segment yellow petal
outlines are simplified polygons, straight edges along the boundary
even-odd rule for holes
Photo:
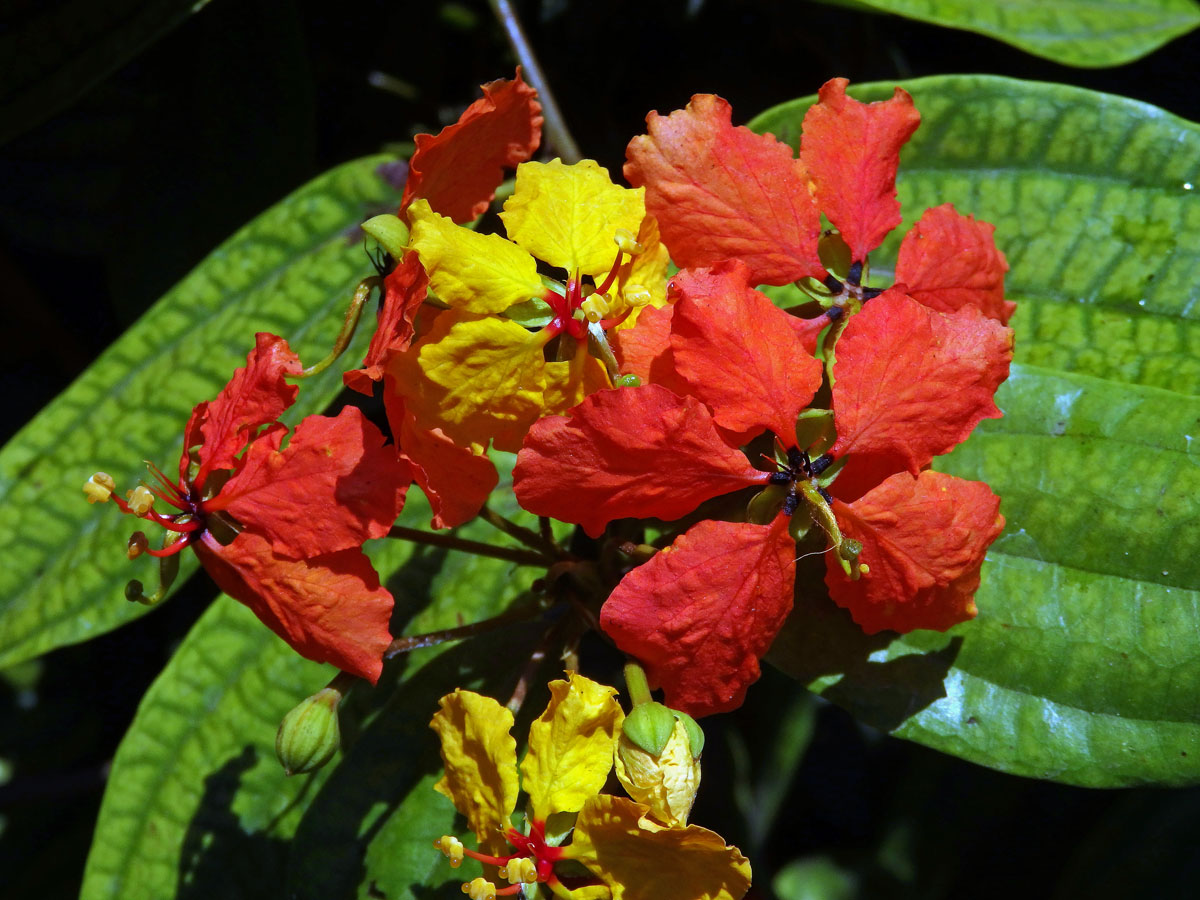
[[[617,248],[614,238],[618,228],[637,234],[645,212],[643,187],[633,190],[614,185],[605,169],[589,159],[569,166],[556,159],[548,163],[527,162],[518,166],[515,191],[505,204],[501,216],[510,238],[534,256],[571,274],[576,271],[593,276],[607,274],[616,258]]]
[[[644,219],[638,235],[638,241],[644,248],[643,252],[621,267],[618,284],[620,296],[628,287],[638,287],[646,289],[650,294],[650,306],[659,307],[666,305],[666,289],[669,260],[668,250],[661,240],[657,220],[648,214]]]
[[[727,846],[720,836],[709,830],[693,825],[682,828],[665,828],[645,817],[646,807],[628,800],[599,794],[585,805],[578,818],[572,842],[567,852],[611,888],[613,900],[739,900],[750,887],[751,871],[749,863],[735,847]]]
[[[448,797],[467,819],[470,828],[475,833],[484,852],[494,855],[502,853],[507,845],[502,833],[511,825],[509,818],[515,807],[518,793],[515,741],[510,733],[513,723],[512,713],[493,699],[467,691],[457,690],[441,699],[440,708],[431,721],[431,728],[439,735],[445,775],[434,787]]]
[[[450,219],[432,211],[426,200],[417,200],[408,209],[412,228],[411,247],[418,252],[421,263],[429,276],[431,289],[439,299],[454,308],[482,314],[500,312],[517,303],[541,296],[544,290],[533,258],[519,247],[497,235],[479,233],[456,224]]]
[[[685,826],[701,781],[701,762],[692,755],[690,740],[683,723],[676,719],[672,733],[662,751],[656,756],[634,744],[622,735],[619,741],[615,764],[617,777],[628,794],[636,801],[649,807],[650,813],[657,821],[670,826]]]
[[[571,674],[568,681],[557,680],[550,683],[551,701],[542,716],[531,725],[528,752],[521,766],[524,789],[529,795],[534,820],[543,821],[552,813],[578,811],[588,799],[601,790],[613,765],[614,746],[624,715],[614,696],[615,688],[601,685],[577,674]]]
[[[607,371],[602,363],[588,353],[586,343],[581,341],[573,358],[567,361],[545,363],[544,415],[562,414],[578,404],[589,394],[612,387]]]
[[[444,432],[462,446],[485,446],[490,437],[500,449],[518,448],[530,425],[541,415],[545,382],[543,347],[547,339],[542,333],[532,333],[512,321],[450,311],[439,316],[429,334],[422,340],[417,352],[417,362],[429,384],[410,405],[419,420],[440,424]]]

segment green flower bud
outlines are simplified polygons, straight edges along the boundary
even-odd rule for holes
[[[624,718],[623,736],[633,745],[653,755],[660,754],[671,736],[675,726],[676,713],[660,703],[652,701],[637,706]]]
[[[640,377],[634,374],[625,374],[617,377],[614,382],[614,387],[622,387],[627,386],[634,387],[642,385]]]
[[[335,688],[327,687],[303,701],[284,716],[277,732],[275,746],[277,756],[287,775],[308,773],[323,767],[340,748],[340,732],[337,711],[342,695]]]
[[[635,743],[623,732],[618,742],[615,757],[615,771],[626,792],[636,801],[649,807],[651,816],[672,828],[685,826],[702,778],[700,763],[693,751],[694,745],[703,745],[703,736],[695,722],[690,716],[675,713],[654,703],[667,712],[672,720],[672,729],[660,752],[653,754]],[[642,709],[651,704],[646,704],[636,709]]]
[[[369,219],[361,225],[362,230],[373,238],[397,261],[401,260],[409,240],[409,229],[397,216],[390,214],[382,214]]]

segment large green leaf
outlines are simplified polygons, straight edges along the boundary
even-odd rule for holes
[[[309,183],[241,229],[172,289],[78,379],[0,450],[0,585],[0,666],[10,665],[59,646],[97,636],[146,611],[123,599],[123,584],[134,576],[152,585],[157,577],[151,561],[127,562],[123,546],[132,528],[115,507],[89,507],[80,489],[84,481],[97,469],[111,473],[123,491],[146,473],[141,461],[150,460],[172,473],[180,453],[183,427],[194,403],[213,397],[252,347],[254,331],[267,330],[286,336],[307,363],[327,354],[356,282],[370,271],[356,225],[382,205],[397,202],[393,191],[374,171],[384,158],[372,157],[345,164]],[[291,419],[323,408],[340,389],[340,373],[334,367],[304,383]],[[368,335],[362,334],[349,356],[360,352]],[[196,566],[187,553],[184,574]]]
[[[980,33],[1062,64],[1086,67],[1116,66],[1139,58],[1200,25],[1200,7],[1192,0],[989,0],[855,0],[850,3],[830,2],[899,15],[922,21]]]
[[[927,206],[945,202],[997,225],[996,239],[1009,258],[1018,364],[997,397],[1006,418],[990,422],[938,466],[948,472],[989,482],[1002,497],[1008,528],[989,553],[978,598],[979,618],[948,633],[866,638],[825,601],[806,600],[771,654],[776,663],[870,722],[896,734],[1005,771],[1091,786],[1200,782],[1200,441],[1200,287],[1200,199],[1200,128],[1141,103],[1065,87],[981,77],[923,79],[909,84],[924,122],[902,157],[900,195],[909,223]],[[767,111],[752,124],[794,143],[811,98]],[[876,279],[887,281],[899,234],[872,257]],[[866,85],[855,92],[862,100],[890,97],[892,85]]]
[[[84,0],[47,0],[26,6],[25,15],[12,15],[0,35],[0,144],[45,119],[80,96],[89,87],[134,57],[142,48],[207,4],[208,0],[111,0],[99,4]]]

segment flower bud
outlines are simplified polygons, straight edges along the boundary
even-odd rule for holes
[[[340,731],[337,713],[342,694],[334,688],[326,687],[303,701],[289,712],[282,721],[277,732],[275,746],[277,757],[288,775],[308,773],[319,769],[329,761],[340,747]]]
[[[646,707],[657,706],[670,716],[673,726],[659,753],[649,752],[634,741],[623,731],[616,749],[615,770],[618,778],[628,794],[635,800],[648,806],[652,817],[670,827],[685,826],[700,783],[701,771],[698,755],[693,753],[693,746],[702,743],[702,732],[691,717],[676,714],[658,703],[637,706],[631,715]],[[688,731],[695,731],[699,737],[695,737]]]
[[[363,222],[361,226],[362,230],[373,238],[397,261],[402,259],[409,240],[409,229],[399,218],[391,214],[381,214]]]
[[[614,387],[620,387],[629,386],[636,387],[642,384],[640,377],[634,374],[619,375],[614,382]]]

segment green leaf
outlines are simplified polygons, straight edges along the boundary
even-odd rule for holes
[[[143,48],[207,4],[208,0],[121,0],[96,3],[85,0],[51,0],[28,7],[26,15],[16,17],[0,34],[0,58],[3,71],[0,93],[0,144],[45,120],[83,94],[89,87],[133,58]]]
[[[192,406],[215,395],[252,347],[256,330],[267,330],[286,336],[305,362],[314,362],[328,353],[355,285],[370,270],[356,225],[381,207],[399,202],[395,192],[374,172],[385,157],[370,157],[340,166],[306,185],[238,231],[169,292],[85,372],[0,451],[0,548],[6,563],[0,570],[0,668],[63,645],[95,637],[145,612],[145,607],[123,600],[123,585],[133,577],[153,586],[158,574],[151,561],[128,562],[123,549],[133,527],[113,505],[89,507],[80,486],[97,469],[112,474],[122,492],[147,475],[142,460],[151,460],[170,474],[180,454],[183,428]],[[340,372],[335,367],[302,383],[299,402],[289,412],[289,422],[323,408],[340,390]],[[371,330],[364,327],[345,359],[360,358]],[[196,568],[189,553],[183,561],[184,576]]]
[[[827,0],[839,4],[894,14],[929,23],[971,31],[1001,40],[1028,52],[1067,65],[1086,67],[1114,66],[1136,60],[1200,25],[1200,7],[1192,0],[1121,0],[1117,2],[1097,2],[1093,0],[1001,0],[997,3],[974,0],[857,0],[848,4]]]
[[[949,632],[866,637],[826,601],[806,598],[771,654],[778,665],[877,727],[970,760],[1014,773],[1091,786],[1200,782],[1200,480],[1200,312],[1194,280],[1200,260],[1200,128],[1140,103],[1072,88],[985,77],[925,78],[909,84],[924,124],[902,156],[899,194],[910,224],[927,207],[947,201],[997,226],[996,239],[1009,258],[1018,364],[996,398],[1006,418],[988,422],[937,468],[992,484],[1009,525],[988,554],[977,599],[980,617]],[[810,98],[770,110],[752,124],[794,143]],[[887,282],[903,225],[872,258],[872,276]],[[893,85],[866,85],[853,92],[862,100],[890,97]]]

